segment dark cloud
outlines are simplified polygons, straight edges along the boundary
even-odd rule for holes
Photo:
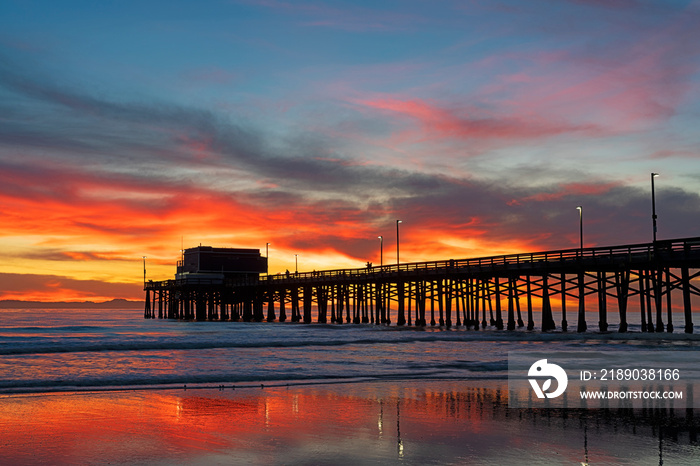
[[[228,121],[208,111],[166,104],[115,103],[76,91],[58,88],[54,84],[19,75],[4,68],[0,69],[0,86],[24,99],[31,99],[32,117],[11,119],[0,131],[0,143],[19,154],[27,148],[51,151],[44,155],[49,162],[60,163],[62,158],[71,163],[79,164],[89,160],[94,170],[102,164],[108,167],[127,160],[137,165],[155,164],[161,167],[160,177],[166,176],[175,168],[190,168],[193,174],[208,167],[234,168],[246,172],[259,181],[270,180],[284,191],[311,195],[339,193],[363,197],[382,197],[385,192],[398,192],[402,196],[417,190],[430,189],[438,182],[422,175],[394,169],[344,163],[345,159],[327,148],[322,140],[309,136],[281,141],[267,142],[262,132]],[[192,155],[193,147],[197,147],[214,157],[201,159]]]

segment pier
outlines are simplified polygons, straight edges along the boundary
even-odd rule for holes
[[[465,259],[453,259],[359,268],[270,275],[248,270],[233,274],[217,273],[178,273],[173,280],[145,282],[145,317],[205,321],[265,321],[348,324],[371,323],[380,325],[462,327],[477,330],[491,327],[510,330],[519,328],[584,332],[589,329],[626,332],[630,322],[640,324],[643,332],[674,332],[674,317],[688,334],[693,332],[691,299],[700,295],[700,290],[693,282],[700,274],[700,237],[619,246],[581,248]],[[619,313],[619,326],[611,329],[607,318],[613,312]],[[587,306],[597,311],[597,322],[587,323]],[[555,322],[555,309],[560,320]]]

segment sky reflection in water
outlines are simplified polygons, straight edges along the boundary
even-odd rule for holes
[[[242,388],[149,391],[7,396],[0,398],[0,436],[3,440],[0,461],[5,464],[92,464],[96,463],[203,464],[480,464],[691,464],[700,453],[696,435],[700,422],[685,412],[590,410],[586,411],[520,410],[507,408],[507,391],[499,381],[458,382],[427,381]]]

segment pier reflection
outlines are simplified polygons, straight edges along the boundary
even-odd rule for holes
[[[463,463],[492,465],[521,463],[564,464],[693,464],[700,452],[697,435],[700,423],[693,410],[541,410],[508,408],[507,387],[493,381],[469,385],[463,382],[412,382],[345,384],[307,386],[180,390],[14,396],[0,397],[0,433],[3,439],[0,464],[136,463],[169,462],[247,464],[311,463],[354,464],[371,462],[411,464],[446,464]]]

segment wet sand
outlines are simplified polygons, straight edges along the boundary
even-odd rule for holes
[[[697,437],[699,421],[692,411],[520,410],[508,408],[505,381],[400,381],[294,386],[181,389],[10,395],[0,396],[0,464],[292,464],[471,464],[492,465],[515,464],[699,464],[700,448]]]

